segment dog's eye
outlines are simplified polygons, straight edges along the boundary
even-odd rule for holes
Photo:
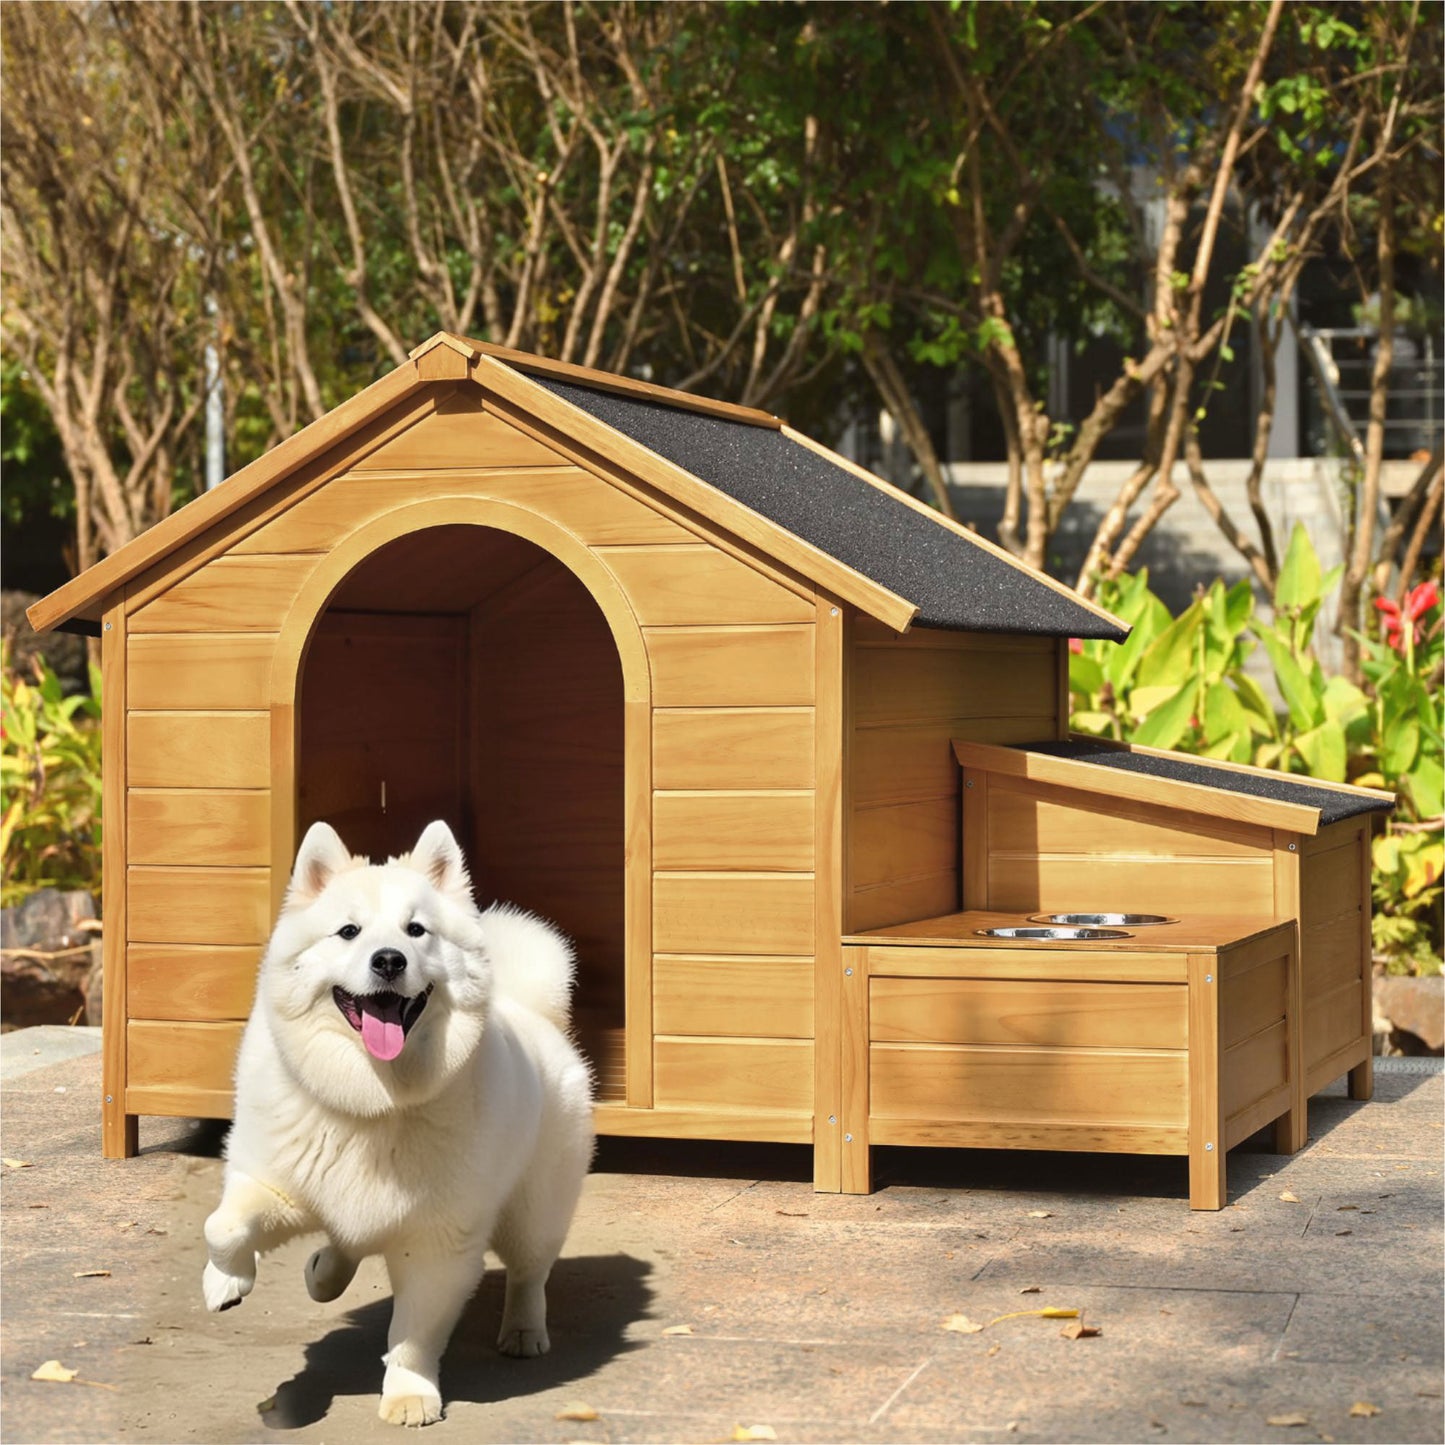
[[[347,941],[355,939],[361,931],[359,926],[348,922],[337,931],[337,936]]]
[[[427,930],[423,925],[416,921],[412,921],[406,927],[405,931],[408,936],[414,938],[419,938],[426,935]]]

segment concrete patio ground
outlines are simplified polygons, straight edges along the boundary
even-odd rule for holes
[[[549,1291],[553,1349],[543,1360],[516,1362],[494,1352],[501,1282],[490,1274],[455,1334],[442,1373],[448,1412],[433,1438],[491,1442],[952,1441],[1440,1441],[1442,1437],[1442,1078],[1422,1061],[1385,1061],[1372,1103],[1350,1103],[1339,1082],[1311,1103],[1309,1146],[1289,1159],[1244,1146],[1229,1157],[1230,1206],[1216,1214],[1190,1212],[1182,1160],[1005,1152],[882,1152],[878,1190],[868,1198],[813,1194],[806,1150],[605,1140]],[[25,1030],[5,1036],[0,1100],[3,1153],[0,1437],[7,1442],[382,1442],[398,1436],[375,1418],[390,1300],[383,1269],[369,1261],[342,1300],[321,1306],[306,1296],[300,1272],[312,1245],[300,1240],[263,1262],[256,1290],[240,1309],[212,1317],[201,1306],[202,1222],[218,1196],[220,1126],[145,1119],[138,1159],[106,1162],[100,1158],[98,1054],[63,1057]],[[1037,1310],[1075,1308],[1100,1334],[1071,1340]],[[50,1359],[78,1372],[68,1384],[30,1379]],[[944,1328],[956,1314],[986,1325],[974,1334]]]

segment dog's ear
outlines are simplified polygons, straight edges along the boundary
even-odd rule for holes
[[[298,852],[286,897],[286,908],[303,906],[318,897],[334,875],[351,862],[351,855],[335,830],[328,824],[319,821],[312,824],[305,836]]]
[[[410,865],[424,874],[438,891],[470,901],[471,897],[470,879],[459,844],[446,822],[438,820],[429,824],[422,833],[409,857]]]

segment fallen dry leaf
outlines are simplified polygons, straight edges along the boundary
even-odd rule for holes
[[[62,1383],[69,1383],[74,1381],[79,1372],[64,1366],[57,1360],[50,1360],[45,1362],[33,1372],[30,1378],[33,1380]]]
[[[588,1404],[580,1402],[575,1402],[568,1405],[553,1417],[559,1421],[590,1422],[600,1419],[598,1412]]]
[[[1062,1337],[1072,1340],[1101,1336],[1101,1327],[1085,1324],[1082,1319],[1077,1319],[1062,1328],[1060,1332]]]
[[[1357,1211],[1359,1209],[1359,1205],[1349,1204],[1337,1206],[1337,1212]]]
[[[1051,1211],[1040,1209],[1038,1210],[1032,1210],[1028,1212],[1028,1217],[1033,1218],[1046,1218],[1053,1217]]]
[[[1310,1421],[1305,1413],[1296,1411],[1268,1416],[1266,1423],[1271,1426],[1282,1427],[1297,1427],[1309,1425]]]
[[[1042,1309],[1012,1312],[998,1316],[988,1322],[991,1325],[1010,1319],[1032,1317],[1048,1319],[1077,1319],[1081,1312],[1076,1308],[1046,1307]]]
[[[956,1313],[946,1318],[942,1324],[942,1328],[947,1331],[968,1334],[972,1334],[980,1332],[985,1328],[984,1324],[972,1320],[966,1314]]]
[[[1381,1413],[1380,1408],[1367,1401],[1356,1401],[1351,1407],[1349,1413],[1351,1417],[1367,1418],[1372,1417]]]
[[[6,1157],[0,1160],[6,1167],[14,1169],[25,1169],[34,1167],[33,1162],[14,1159]]]
[[[1019,1290],[1019,1294],[1035,1294],[1041,1292],[1041,1288],[1037,1286],[1027,1286],[1029,1287],[1024,1287]]]
[[[273,1395],[258,1403],[257,1408],[258,1413],[264,1414],[275,1410],[277,1405],[277,1397]]]
[[[662,1331],[663,1336],[672,1336],[693,1335],[693,1329],[690,1324],[680,1324],[667,1327]]]
[[[807,1211],[791,1211],[780,1209],[776,1209],[775,1214],[785,1217],[810,1217]]]
[[[107,1278],[111,1277],[111,1271],[107,1269],[97,1269],[74,1272],[73,1277],[78,1279],[83,1278]]]
[[[990,1357],[997,1355],[1001,1350],[1001,1345],[995,1342],[986,1352],[987,1356]]]
[[[772,1427],[765,1425],[736,1426],[730,1439],[735,1442],[766,1441],[777,1441],[777,1433]]]
[[[1289,1190],[1285,1190],[1278,1196],[1281,1201],[1295,1203],[1301,1202],[1298,1196]]]

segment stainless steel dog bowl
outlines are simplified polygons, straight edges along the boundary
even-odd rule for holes
[[[1058,913],[1029,915],[1029,922],[1039,924],[1091,927],[1137,927],[1169,924],[1177,922],[1177,918],[1151,913],[1109,912],[1062,912]]]
[[[1109,928],[1054,926],[1007,926],[975,929],[976,935],[985,937],[1047,941],[1085,941],[1119,939],[1133,936],[1123,929]]]

